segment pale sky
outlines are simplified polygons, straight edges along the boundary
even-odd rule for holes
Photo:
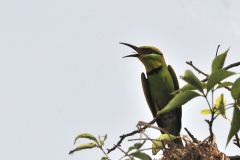
[[[58,1],[51,0],[43,1],[19,1],[9,0],[0,2],[0,45],[0,103],[0,126],[1,130],[0,159],[10,160],[14,159],[23,160],[29,159],[40,160],[61,160],[100,159],[103,155],[101,151],[97,149],[80,151],[68,156],[68,152],[88,140],[78,140],[77,145],[73,145],[74,138],[81,133],[91,133],[95,136],[109,134],[104,148],[110,148],[118,142],[120,135],[128,133],[136,129],[137,121],[148,122],[153,119],[145,100],[141,85],[140,74],[146,70],[139,60],[132,58],[122,59],[123,56],[131,54],[133,50],[118,43],[125,42],[138,46],[151,45],[159,48],[164,54],[167,64],[171,64],[175,70],[177,76],[183,75],[186,69],[194,70],[184,62],[189,61],[205,72],[210,73],[212,60],[215,56],[216,48],[220,44],[219,54],[231,46],[225,65],[240,61],[239,55],[240,51],[240,1],[186,1],[141,1],[135,0],[129,1],[125,0],[119,1],[82,1],[78,0]],[[200,114],[201,109],[207,108],[207,104],[202,98],[191,101],[183,107],[182,128],[187,127],[199,140],[203,140],[209,136],[207,123],[203,120],[211,117]],[[240,150],[231,142],[225,150],[226,141],[229,130],[229,121],[219,117],[214,125],[213,129],[217,139],[218,148],[228,155],[236,155]],[[124,154],[118,150],[108,154],[111,159],[118,159]],[[227,103],[232,102],[229,92],[223,89],[215,94],[216,99],[222,92],[227,95]],[[146,132],[154,138],[158,137],[159,131],[149,130]],[[122,149],[126,150],[131,143],[125,140],[122,145]],[[231,70],[239,73],[239,66]],[[231,118],[232,111],[228,110],[228,118]],[[179,80],[181,87],[186,83]],[[201,80],[205,76],[198,75]],[[144,147],[149,148],[151,143]],[[187,133],[182,129],[182,134]]]

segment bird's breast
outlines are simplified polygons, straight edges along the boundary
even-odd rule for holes
[[[174,85],[173,80],[170,73],[169,73],[167,69],[167,71],[162,70],[157,73],[152,75],[150,75],[148,76],[148,80],[149,88],[152,99],[152,101],[154,105],[157,104],[159,109],[161,109],[167,105],[165,104],[169,104],[168,103],[173,97],[174,96],[170,94],[173,92],[174,92]]]

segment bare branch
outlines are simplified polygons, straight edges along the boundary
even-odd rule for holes
[[[233,140],[237,142],[234,142],[234,144],[240,148],[240,145],[239,140],[240,140],[237,134],[235,134],[235,138],[237,138]]]
[[[202,75],[206,76],[206,78],[200,81],[205,82],[208,80],[208,76],[210,76],[199,69],[195,66],[193,65],[192,61],[187,62],[189,61],[186,62],[186,63],[191,66],[199,73],[204,74]],[[233,67],[240,65],[240,62],[236,62],[238,63],[235,63],[223,68],[224,69],[226,70]],[[232,90],[228,87],[223,87],[225,88],[230,91]],[[220,84],[222,83],[217,83]]]
[[[202,74],[206,76],[206,78],[200,81],[205,82],[209,79],[208,78],[209,75],[205,73],[196,67],[192,64],[192,61],[188,61],[190,62],[185,62],[191,66],[197,71]],[[235,63],[234,63],[227,66],[222,69],[227,70],[231,68],[236,67],[240,65],[240,61]]]
[[[200,141],[195,138],[186,127],[184,128],[185,130],[193,141],[193,142],[198,143],[200,143]]]
[[[123,150],[118,146],[117,148],[121,151],[132,160],[134,160],[130,155]]]
[[[118,147],[120,146],[122,145],[120,145],[125,138],[136,134],[141,132],[147,128],[149,127],[147,126],[146,126],[142,128],[134,131],[130,133],[120,136],[120,140],[118,141],[117,145],[113,145],[115,146],[110,149],[106,149],[108,150],[107,154],[108,154],[114,150]],[[153,119],[153,120],[148,123],[149,125],[155,123],[157,119],[158,119],[160,115],[159,115],[157,116]]]
[[[186,62],[186,63],[191,66],[199,73],[204,74],[202,75],[206,76],[206,78],[200,81],[205,82],[208,80],[208,76],[210,76],[199,69],[195,66],[193,65],[192,61],[187,62],[189,61]],[[227,66],[222,69],[227,70],[229,69],[240,65],[240,61],[235,63],[234,63]],[[217,57],[219,47],[221,46],[219,44],[216,51],[216,55]],[[231,89],[228,87],[224,87],[230,91]]]
[[[214,56],[217,56],[219,47],[221,46],[219,44],[216,51],[216,55]]]
[[[223,68],[224,70],[228,70],[229,69],[240,65],[240,61],[232,64],[230,64],[230,65]]]
[[[192,64],[192,61],[187,62],[189,61],[186,62],[186,63],[194,68],[197,72],[202,74],[206,76],[207,78],[209,75],[205,73],[196,67]]]

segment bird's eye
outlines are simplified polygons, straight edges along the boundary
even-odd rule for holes
[[[153,53],[152,49],[148,48],[144,48],[143,51],[146,53],[144,54],[149,54]]]
[[[143,54],[157,54],[160,55],[158,54],[162,55],[160,53],[150,48],[143,48],[142,51]]]

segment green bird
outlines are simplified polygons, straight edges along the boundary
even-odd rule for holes
[[[137,47],[133,45],[125,43],[119,43],[128,46],[135,50],[137,53],[123,57],[123,58],[128,57],[137,57],[144,65],[146,70],[147,78],[143,72],[141,75],[142,85],[146,100],[154,118],[156,116],[158,111],[164,108],[174,96],[171,93],[179,89],[178,81],[175,73],[173,69],[169,64],[168,67],[165,61],[163,54],[160,50],[155,47],[151,46],[145,46]],[[162,114],[156,122],[158,126],[164,128],[168,133],[176,136],[180,136],[182,111],[181,106],[178,107],[178,108],[166,114]],[[179,139],[175,139],[175,143],[183,145],[181,139],[177,138]]]

